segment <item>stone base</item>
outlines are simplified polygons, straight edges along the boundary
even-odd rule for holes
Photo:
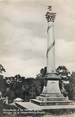
[[[36,99],[32,99],[31,102],[40,106],[46,106],[59,105],[72,105],[75,104],[71,101],[41,101]]]
[[[49,74],[45,76],[45,80],[47,78],[48,79],[47,86],[44,86],[42,94],[39,96],[35,98],[37,99],[31,99],[31,102],[38,105],[39,106],[46,106],[44,107],[49,106],[54,106],[59,105],[57,106],[62,105],[71,105],[75,104],[75,103],[69,100],[68,99],[68,98],[63,96],[61,93],[60,89],[59,88],[59,80],[60,80],[58,76],[56,74],[52,73],[53,74]]]
[[[42,94],[35,99],[31,99],[31,102],[40,106],[46,106],[59,105],[74,105],[75,103],[72,101],[68,100],[68,98],[67,97],[63,97],[62,95],[56,93],[54,94],[50,93],[52,94]]]
[[[51,93],[49,97],[49,95],[47,96],[48,95],[44,96],[46,95],[41,95],[36,98],[37,100],[44,101],[63,101],[68,99],[62,96],[60,96],[57,94],[55,94],[55,97],[53,93],[53,97]],[[56,95],[57,95],[57,96],[56,97]]]
[[[69,100],[65,97],[64,98],[61,94],[57,93],[53,94],[55,93],[51,93],[49,94],[42,94],[35,99],[31,99],[31,102],[41,106],[45,106],[56,105],[64,105],[71,104]]]

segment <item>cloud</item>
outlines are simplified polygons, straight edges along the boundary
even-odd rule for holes
[[[10,56],[12,57],[7,58],[9,57],[1,58],[0,59],[1,64],[2,63],[5,68],[7,72],[4,74],[7,76],[13,76],[17,74],[23,75],[27,77],[34,76],[36,76],[37,73],[39,73],[39,71],[41,68],[41,66],[42,68],[44,63],[42,58],[36,59],[34,57],[30,59],[26,60],[21,59],[17,57],[14,57]]]
[[[44,67],[46,64],[46,57],[45,59],[46,51],[47,35],[46,31],[47,27],[47,23],[45,18],[45,14],[47,10],[47,6],[52,4],[53,8],[53,11],[56,11],[57,15],[56,14],[55,24],[55,28],[56,48],[56,61],[57,65],[62,64],[66,65],[73,70],[74,68],[75,70],[74,50],[75,40],[75,11],[75,1],[73,0],[65,0],[67,1],[61,0],[56,1],[54,0],[9,0],[0,0],[0,62],[5,65],[5,66],[7,70],[7,74],[11,74],[22,73],[33,74],[33,75],[40,71],[40,68]]]
[[[69,70],[74,70],[75,68],[75,58],[74,60],[75,56],[75,54],[74,47],[75,49],[74,45],[75,47],[75,41],[68,41],[61,39],[62,40],[59,39],[56,43],[56,61],[57,67],[60,63],[60,65],[64,65],[68,67],[69,68],[71,69]]]

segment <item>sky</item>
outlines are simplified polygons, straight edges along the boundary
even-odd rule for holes
[[[75,0],[0,0],[0,64],[1,64],[5,67],[6,71],[6,74],[4,75],[8,76],[18,74],[24,75],[28,77],[29,76],[33,77],[40,72],[40,69],[45,66],[46,66],[46,57],[47,39],[47,22],[45,16],[45,15],[47,11],[47,6],[52,5],[54,13],[55,12],[56,12],[55,27],[56,50],[56,68],[60,65],[64,65],[71,71],[75,71]]]

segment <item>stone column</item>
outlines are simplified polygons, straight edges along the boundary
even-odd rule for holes
[[[54,22],[56,14],[57,13],[53,13],[52,11],[52,7],[50,6],[49,5],[48,10],[46,14],[46,18],[48,23],[47,34],[48,35],[47,42],[47,51],[46,55],[47,59],[47,72],[50,73],[56,72],[55,71],[55,44],[54,31]]]

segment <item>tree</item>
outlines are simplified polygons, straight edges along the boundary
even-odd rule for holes
[[[40,75],[41,73],[42,77],[46,75],[47,71],[47,67],[42,68],[40,71]]]
[[[72,72],[71,78],[70,78],[69,82],[70,82],[68,90],[68,96],[70,100],[74,100],[75,102],[75,72]]]
[[[58,74],[61,78],[61,80],[59,80],[59,87],[61,92],[65,97],[69,95],[69,82],[71,75],[71,74],[65,66],[59,66],[56,70],[57,76]]]
[[[5,69],[0,63],[0,90],[2,93],[3,96],[3,92],[5,91],[5,81],[4,81],[2,73],[7,71]]]
[[[5,68],[0,64],[0,73],[6,72]]]
[[[60,75],[61,79],[65,80],[69,80],[69,79],[71,75],[71,74],[65,66],[58,66],[58,68],[56,70],[57,75]]]

